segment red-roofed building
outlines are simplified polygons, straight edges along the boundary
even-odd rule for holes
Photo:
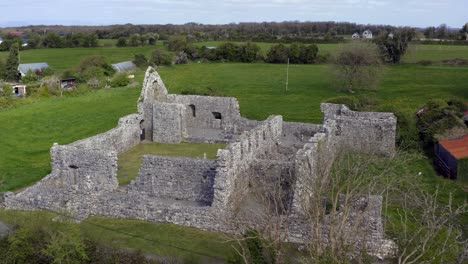
[[[13,31],[9,32],[10,35],[17,36],[21,36],[25,35],[25,32],[23,31]]]
[[[461,138],[453,140],[443,140],[435,145],[436,164],[439,170],[443,175],[452,179],[459,179],[468,182],[468,135],[466,135]]]

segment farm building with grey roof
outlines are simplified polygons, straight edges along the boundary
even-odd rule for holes
[[[35,72],[39,71],[43,71],[44,69],[49,68],[49,65],[46,63],[31,63],[27,64],[19,64],[18,69],[21,75],[21,76],[25,76],[29,71]]]

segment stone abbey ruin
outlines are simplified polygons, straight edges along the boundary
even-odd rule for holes
[[[333,158],[343,146],[349,150],[391,157],[395,151],[396,118],[390,113],[353,112],[343,105],[321,104],[324,117],[323,125],[284,122],[281,116],[271,116],[265,121],[249,120],[240,116],[238,101],[234,98],[168,94],[165,86],[156,70],[150,67],[147,71],[138,105],[138,113],[121,118],[115,128],[104,133],[66,145],[54,144],[51,150],[52,172],[36,184],[17,193],[5,193],[0,200],[0,207],[17,210],[60,210],[82,220],[92,215],[143,220],[189,226],[211,231],[236,232],[236,228],[228,221],[237,210],[238,199],[248,192],[250,180],[256,178],[268,178],[279,181],[288,177],[290,184],[285,187],[289,191],[285,201],[287,208],[280,214],[289,215],[289,220],[284,228],[287,241],[298,243],[309,243],[313,237],[306,212],[309,193],[307,187],[323,169],[320,161],[321,157]],[[117,179],[118,155],[143,141],[176,144],[181,142],[212,143],[227,143],[226,148],[218,150],[216,160],[165,157],[145,155],[137,177],[128,186],[120,187]],[[363,221],[361,237],[354,242],[365,247],[370,254],[384,255],[390,241],[385,240],[381,215],[383,197],[370,195],[357,202],[351,214]],[[326,243],[327,229],[325,223],[322,242]]]

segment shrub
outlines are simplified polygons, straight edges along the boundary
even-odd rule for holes
[[[25,83],[29,83],[37,81],[40,79],[40,76],[31,70],[29,70],[26,75],[21,78],[21,80]]]
[[[157,48],[152,54],[151,59],[151,63],[158,66],[161,65],[171,65],[172,63],[173,58],[172,54],[160,48]]]
[[[378,111],[385,112],[393,112],[397,119],[396,141],[398,146],[402,149],[415,149],[417,150],[421,148],[421,144],[419,136],[419,132],[416,125],[417,117],[411,109],[403,109],[390,105],[379,106]]]
[[[187,64],[188,62],[188,58],[187,54],[183,51],[180,51],[175,58],[175,64]]]
[[[432,65],[432,61],[430,60],[422,60],[420,61],[419,61],[416,63],[424,66]]]
[[[0,91],[0,96],[7,98],[10,98],[11,97],[13,92],[13,88],[12,86],[7,84],[3,84],[0,88],[1,88]]]
[[[343,104],[349,107],[349,109],[353,110],[354,111],[375,111],[378,105],[378,102],[376,96],[371,94],[365,94],[367,95],[355,96],[344,96],[334,97],[326,100],[325,102],[330,103],[339,104]]]
[[[48,94],[51,95],[59,95],[61,92],[60,80],[59,79],[57,76],[48,76],[43,79],[41,85],[45,87],[47,87]]]
[[[338,97],[334,97],[326,100],[325,102],[328,103],[339,104],[343,104],[347,106],[352,110],[357,111],[359,108],[360,101],[356,98],[358,97],[350,96],[340,96]]]
[[[89,79],[86,83],[86,85],[92,88],[96,89],[102,87],[103,84],[102,83],[100,79],[96,78],[93,78]]]
[[[106,60],[103,56],[96,55],[92,55],[85,58],[81,60],[79,64],[77,65],[75,70],[78,74],[80,76],[86,79],[86,80],[93,77],[104,76],[111,76],[116,72],[112,67]]]
[[[122,87],[126,86],[130,83],[130,79],[129,79],[127,74],[125,73],[117,73],[112,79],[110,83],[111,86],[114,87]]]
[[[145,56],[144,54],[135,54],[134,57],[133,63],[138,67],[142,68],[146,68],[148,65],[148,60]]]
[[[422,140],[426,146],[430,146],[433,142],[439,140],[434,135],[444,135],[446,131],[455,127],[459,127],[466,130],[466,127],[460,117],[461,117],[466,106],[462,101],[455,99],[445,101],[438,99],[428,101],[424,107],[424,112],[421,113],[417,122],[417,126]]]

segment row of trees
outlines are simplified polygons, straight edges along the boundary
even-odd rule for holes
[[[96,34],[78,33],[73,34],[71,33],[64,36],[60,36],[59,34],[51,32],[45,35],[40,35],[36,33],[28,33],[24,39],[18,36],[7,34],[3,37],[4,41],[0,45],[0,51],[4,51],[9,50],[14,43],[17,43],[20,47],[25,48],[63,48],[86,47],[98,47],[98,38]],[[27,40],[27,46],[22,45]]]
[[[137,34],[135,34],[131,36],[127,39],[126,37],[120,37],[117,42],[116,46],[119,47],[133,46],[131,47],[150,45],[155,45],[158,39],[159,39],[159,35],[156,33],[148,33],[143,35]]]
[[[149,61],[141,54],[135,56],[134,63],[140,67],[144,67],[149,64],[144,62],[145,60],[151,64],[156,65],[162,65],[181,64],[188,63],[189,60],[202,60],[213,61],[236,62],[250,63],[257,62],[280,63],[285,63],[289,62],[295,64],[311,64],[317,62],[318,55],[318,47],[313,44],[308,45],[300,44],[293,44],[289,46],[278,44],[272,46],[265,56],[262,54],[261,49],[257,44],[248,42],[244,44],[237,44],[229,42],[224,43],[217,47],[196,47],[190,44],[182,45],[177,41],[174,43],[170,42],[169,47],[170,53],[159,47],[153,52]]]

